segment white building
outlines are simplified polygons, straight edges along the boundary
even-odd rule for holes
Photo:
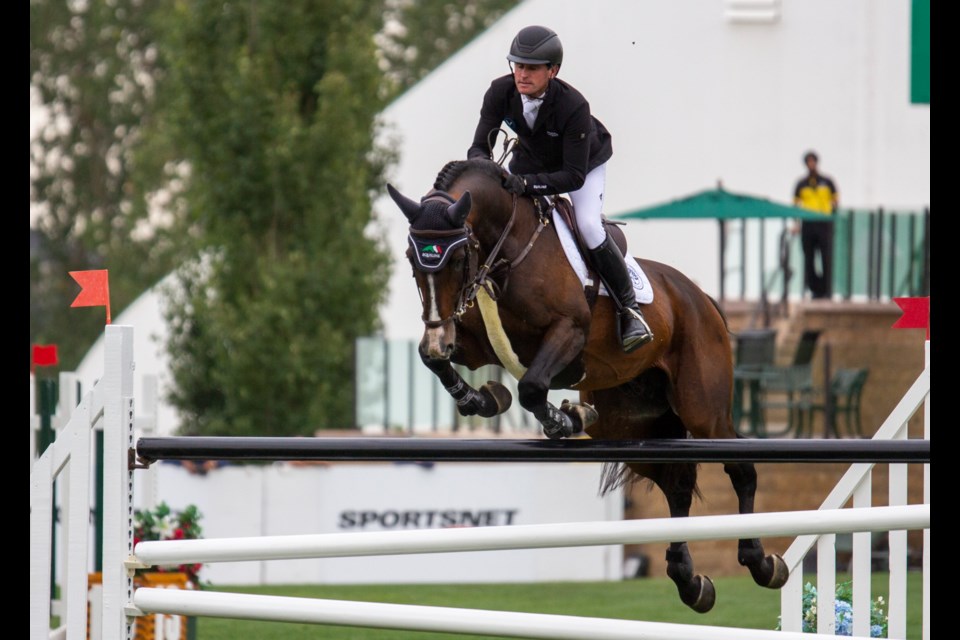
[[[801,157],[808,148],[819,152],[821,170],[836,180],[842,206],[921,209],[930,202],[930,107],[910,102],[911,1],[854,0],[689,0],[682,2],[623,0],[526,0],[390,106],[382,116],[396,131],[401,159],[390,183],[415,200],[429,190],[439,169],[448,161],[465,158],[477,120],[483,94],[491,79],[508,71],[506,56],[514,34],[526,25],[543,24],[557,31],[565,50],[560,76],[578,88],[613,135],[614,155],[608,166],[605,211],[610,217],[714,187],[719,179],[727,189],[790,203],[795,182],[806,171]],[[632,255],[668,263],[683,271],[714,297],[719,295],[717,222],[713,221],[632,221],[625,228]],[[384,313],[387,338],[418,338],[422,333],[419,302],[405,259],[407,221],[387,195],[375,207],[387,228],[396,267]],[[773,244],[765,253],[775,261]]]

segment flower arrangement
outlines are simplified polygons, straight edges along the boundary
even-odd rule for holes
[[[135,510],[134,517],[134,544],[144,541],[195,539],[201,538],[202,532],[199,522],[202,516],[195,505],[190,505],[180,512],[175,512],[164,502],[160,502],[153,510]],[[165,567],[159,566],[152,569],[157,572],[181,572],[187,575],[188,579],[196,586],[200,585],[198,574],[203,564],[196,563]]]
[[[835,599],[835,635],[844,636],[852,636],[852,587],[851,582],[837,583]],[[817,589],[808,581],[804,586],[802,600],[803,609],[802,632],[817,633]],[[871,604],[870,631],[870,637],[877,638],[886,638],[888,629],[888,617],[884,612],[885,603],[882,596],[878,596]],[[782,621],[778,621],[777,630],[781,630]]]

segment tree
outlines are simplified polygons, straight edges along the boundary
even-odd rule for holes
[[[163,49],[170,72],[164,109],[168,135],[190,167],[189,184],[182,196],[200,260],[181,270],[168,295],[169,351],[175,390],[170,401],[181,411],[183,433],[211,435],[312,435],[315,429],[352,426],[353,345],[356,337],[371,334],[379,324],[378,311],[389,275],[389,254],[380,241],[364,233],[391,154],[375,147],[376,117],[383,107],[374,38],[383,15],[375,3],[281,1],[239,3],[204,2],[176,3],[165,19]]]
[[[375,331],[391,265],[383,243],[370,232],[371,202],[382,190],[384,173],[394,160],[391,150],[376,148],[377,115],[387,102],[469,41],[516,1],[477,0],[464,3],[336,0],[327,2],[258,0],[241,3],[118,0],[108,3],[60,3],[31,0],[31,89],[51,116],[31,144],[31,198],[38,212],[31,215],[31,343],[59,343],[63,369],[73,369],[103,330],[103,309],[69,309],[78,289],[67,271],[108,268],[113,316],[181,263],[176,283],[164,291],[174,392],[170,400],[182,413],[185,433],[219,435],[308,435],[318,428],[352,425],[353,339]]]
[[[46,117],[31,141],[31,221],[30,282],[30,343],[57,343],[62,369],[73,370],[94,341],[104,333],[104,309],[70,309],[70,305],[80,289],[67,272],[76,270],[109,269],[112,313],[118,313],[147,288],[159,280],[174,265],[180,248],[168,233],[175,220],[152,218],[149,202],[159,181],[143,181],[145,177],[158,175],[143,165],[151,156],[137,156],[143,130],[154,118],[153,97],[160,75],[150,17],[158,2],[118,0],[110,3],[65,3],[34,0],[30,5],[30,53],[31,99],[43,104]]]
[[[411,87],[499,19],[507,11],[519,4],[519,0],[478,0],[455,2],[448,0],[397,0],[391,3],[387,15],[387,26],[378,38],[384,58],[384,65],[395,92],[400,93]],[[508,71],[505,60],[504,72]]]

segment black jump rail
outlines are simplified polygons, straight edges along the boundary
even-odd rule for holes
[[[912,463],[930,463],[930,440],[906,440],[832,439],[819,440],[795,439],[728,439],[617,441],[582,439],[556,440],[481,439],[403,437],[399,438],[307,437],[144,437],[137,440],[136,455],[138,462],[148,464],[160,460],[303,461],[433,461],[484,462],[645,462],[650,463],[697,462]]]

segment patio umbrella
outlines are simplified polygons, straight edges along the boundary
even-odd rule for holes
[[[831,217],[787,204],[778,203],[766,198],[731,192],[719,187],[701,191],[685,197],[616,215],[610,217],[618,219],[641,218],[720,219],[718,220],[749,218],[792,218],[816,220],[833,220]]]
[[[613,219],[717,219],[720,227],[720,300],[724,301],[724,287],[723,278],[726,243],[725,221],[732,219],[796,219],[826,221],[833,221],[833,216],[828,216],[788,204],[783,204],[761,197],[728,191],[719,182],[717,188],[700,191],[687,196],[662,203],[610,216]],[[764,285],[761,281],[762,294],[765,299]],[[761,264],[763,261],[762,244],[761,246]]]

